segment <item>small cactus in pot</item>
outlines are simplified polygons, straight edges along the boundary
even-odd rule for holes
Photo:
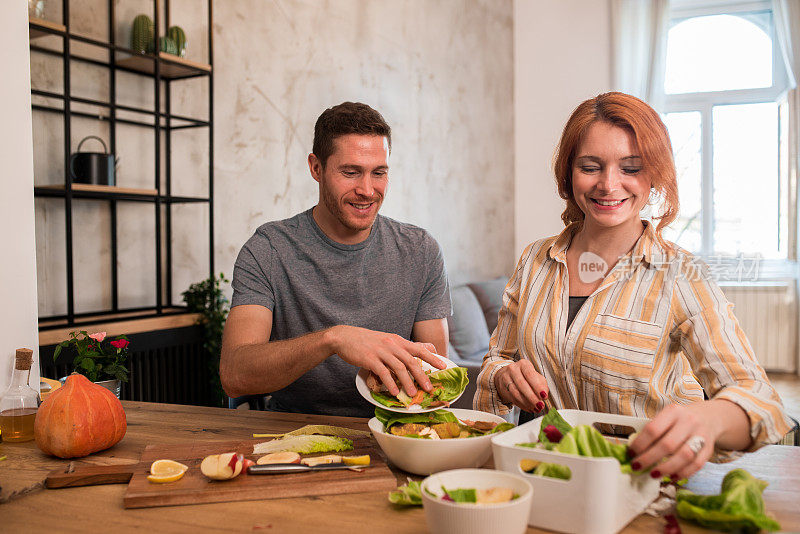
[[[177,26],[173,26],[168,29],[167,36],[175,43],[177,50],[176,54],[181,57],[185,57],[187,42],[186,36],[184,31],[181,27]]]
[[[154,24],[151,18],[143,13],[134,18],[132,31],[131,44],[131,49],[138,53],[146,53],[151,50],[154,37]]]

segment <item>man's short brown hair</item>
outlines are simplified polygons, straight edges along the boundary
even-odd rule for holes
[[[313,145],[312,151],[324,168],[329,157],[333,153],[335,139],[348,134],[375,135],[387,138],[389,149],[391,153],[391,129],[380,113],[364,103],[345,102],[327,109],[318,118],[315,125]]]

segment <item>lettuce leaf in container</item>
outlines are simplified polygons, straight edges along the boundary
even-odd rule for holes
[[[777,521],[766,515],[765,507],[762,494],[768,483],[754,477],[742,469],[734,469],[723,478],[720,495],[697,495],[690,491],[681,489],[677,493],[677,513],[681,518],[695,522],[705,527],[718,530],[756,533],[762,530],[777,531],[782,528]]]
[[[392,396],[381,381],[371,372],[365,381],[373,399],[383,405],[389,407],[407,408],[413,405],[417,405],[423,408],[440,406],[444,407],[454,400],[458,398],[465,389],[468,383],[467,370],[461,366],[447,369],[439,370],[426,373],[433,387],[432,392],[426,392],[415,383],[418,392],[412,397],[406,394],[397,380],[400,391],[397,396]]]
[[[587,457],[612,457],[619,461],[622,474],[628,474],[633,472],[631,461],[627,456],[627,444],[619,443],[613,443],[607,439],[595,428],[589,425],[580,425],[572,427],[558,414],[557,410],[551,408],[542,420],[539,436],[539,442],[516,444],[520,446],[534,448],[541,448],[561,453]],[[532,473],[536,475],[567,480],[570,476],[570,470],[565,466],[548,463],[537,463]],[[556,440],[551,438],[557,437],[561,434],[560,439]]]

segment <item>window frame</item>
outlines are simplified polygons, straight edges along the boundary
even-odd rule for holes
[[[772,40],[772,87],[672,94],[668,94],[662,89],[663,114],[682,112],[699,112],[701,117],[701,248],[699,256],[708,258],[715,254],[713,244],[714,226],[713,177],[713,145],[712,114],[714,106],[737,104],[777,103],[779,107],[785,104],[789,83],[775,31],[773,14],[769,34]],[[694,0],[673,0],[670,9],[670,18],[668,30],[687,19],[715,15],[740,15],[757,12],[772,12],[771,2],[767,0],[746,1],[708,0],[701,2]],[[792,215],[797,208],[796,198],[791,193],[796,186],[791,176],[787,193],[788,209],[788,233],[786,259],[762,260],[762,273],[779,276],[789,272],[794,273],[797,256],[797,229],[793,223],[795,219]]]

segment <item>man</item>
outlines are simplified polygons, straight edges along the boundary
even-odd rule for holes
[[[381,114],[364,104],[346,102],[324,111],[315,124],[313,151],[307,158],[312,177],[320,184],[318,205],[289,219],[263,224],[242,248],[234,266],[232,308],[225,327],[220,366],[221,383],[229,396],[271,393],[269,409],[285,411],[368,417],[375,410],[355,389],[355,375],[362,366],[374,372],[394,395],[400,392],[391,374],[399,378],[402,389],[411,396],[417,391],[408,371],[427,392],[431,387],[415,356],[443,369],[444,364],[434,353],[447,355],[448,336],[446,318],[452,311],[442,253],[436,241],[423,229],[378,215],[387,189],[391,133]]]

